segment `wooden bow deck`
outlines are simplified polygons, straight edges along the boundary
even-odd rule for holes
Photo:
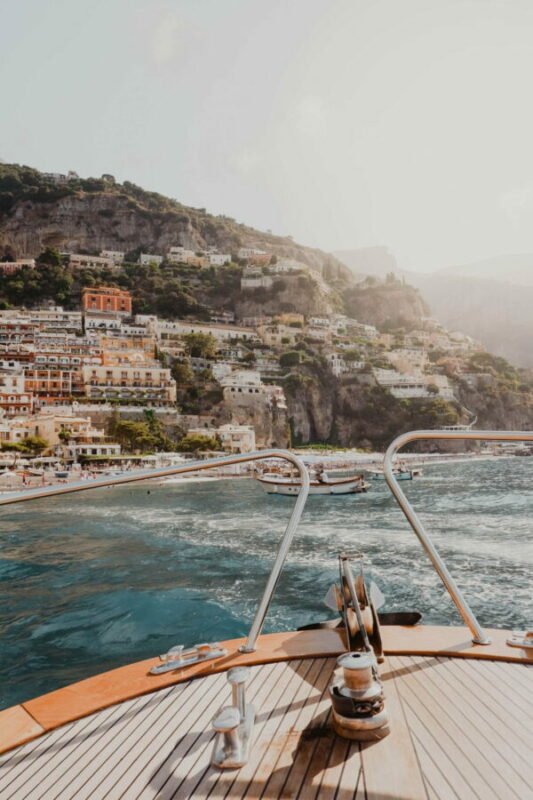
[[[183,682],[115,705],[56,729],[0,757],[0,800],[92,800],[196,798],[291,798],[330,800],[449,798],[489,800],[533,797],[533,667],[526,664],[434,656],[389,656],[381,669],[393,733],[383,741],[362,746],[339,738],[332,733],[327,688],[335,663],[335,657],[312,657],[254,666],[247,690],[248,701],[256,706],[257,720],[249,762],[239,771],[221,772],[210,767],[213,738],[211,719],[218,706],[229,701],[229,689],[224,672]]]

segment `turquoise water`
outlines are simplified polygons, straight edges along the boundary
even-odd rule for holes
[[[245,635],[270,569],[275,548],[294,500],[268,496],[252,480],[225,480],[105,489],[0,509],[0,687],[1,708],[99,672],[165,651],[170,645]],[[517,459],[427,467],[423,479],[401,484],[433,534],[433,539],[481,622],[494,627],[522,627],[533,624],[533,537],[531,528],[533,459]],[[321,601],[337,572],[336,556],[341,549],[365,551],[368,571],[387,598],[386,609],[421,610],[427,623],[458,624],[459,616],[383,482],[373,482],[369,494],[309,499],[264,630],[286,629],[331,616]]]

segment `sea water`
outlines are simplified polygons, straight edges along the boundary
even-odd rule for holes
[[[267,495],[253,479],[228,479],[216,481],[189,481],[107,488],[0,509],[0,707],[4,707],[105,670],[166,651],[170,646],[242,636],[247,633],[294,499]],[[533,625],[532,458],[425,466],[423,478],[400,484],[424,521],[436,545],[481,623],[490,627],[521,628]],[[427,623],[461,624],[459,615],[384,482],[372,481],[369,494],[309,498],[266,621],[265,631],[290,629],[332,616],[321,600],[338,574],[337,554],[341,551],[363,552],[367,577],[378,584],[387,601],[384,610],[419,610]]]

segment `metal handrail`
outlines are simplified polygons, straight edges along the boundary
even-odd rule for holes
[[[301,487],[283,536],[279,545],[275,560],[261,599],[257,609],[245,644],[240,648],[244,652],[253,652],[256,648],[256,641],[260,634],[289,549],[308,497],[310,482],[308,470],[302,460],[286,450],[271,449],[245,454],[226,456],[194,462],[184,465],[149,470],[137,471],[133,474],[96,479],[90,482],[74,482],[67,484],[23,491],[0,499],[0,506],[9,505],[49,497],[94,489],[193,472],[224,466],[276,458],[288,461],[298,469],[301,481]]]
[[[408,443],[421,440],[467,440],[490,441],[533,441],[533,432],[487,431],[476,431],[423,430],[408,432],[395,438],[386,451],[384,459],[384,473],[387,484],[411,527],[418,538],[464,621],[472,633],[472,639],[475,644],[490,644],[491,640],[486,634],[466,601],[431,540],[421,521],[399,485],[393,473],[393,460],[399,450]]]

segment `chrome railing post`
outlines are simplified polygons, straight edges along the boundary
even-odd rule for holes
[[[408,443],[421,440],[468,440],[491,441],[533,441],[533,432],[481,431],[467,431],[425,430],[405,433],[397,437],[389,446],[384,457],[384,472],[387,484],[410,525],[420,542],[456,606],[463,620],[472,633],[472,641],[477,644],[489,644],[491,640],[485,633],[443,561],[419,518],[395,478],[393,470],[393,460],[399,450]]]
[[[80,482],[23,491],[0,499],[0,506],[9,505],[32,500],[100,488],[201,471],[218,467],[276,458],[287,461],[298,469],[302,485],[276,554],[276,558],[254,618],[246,643],[241,649],[245,652],[253,652],[256,648],[256,641],[259,636],[290,547],[304,509],[308,495],[310,483],[308,471],[302,460],[285,450],[271,449],[246,454],[226,456],[194,462],[186,465],[149,470],[139,471],[134,474],[98,479],[88,482]]]

